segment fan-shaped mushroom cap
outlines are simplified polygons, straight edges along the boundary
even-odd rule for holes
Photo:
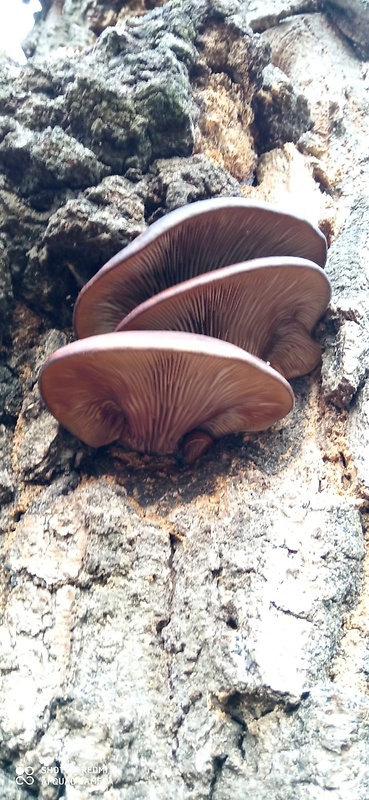
[[[307,258],[324,267],[326,256],[326,240],[322,233],[306,220],[280,211],[265,203],[254,203],[242,198],[215,198],[194,203],[175,210],[152,224],[149,228],[115,256],[84,286],[77,299],[74,315],[74,324],[77,336],[83,338],[91,335],[113,331],[119,323],[133,308],[152,296],[171,286],[206,272],[249,259],[271,256],[291,256]]]
[[[210,437],[216,438],[231,432],[265,429],[286,415],[293,406],[293,393],[286,380],[261,360],[226,342],[190,333],[133,331],[96,336],[67,345],[49,357],[42,369],[39,382],[42,396],[51,413],[69,430],[89,445],[97,447],[118,440],[130,448],[143,452],[162,454],[175,453],[184,435],[196,432],[192,445],[189,436],[185,454],[188,460],[199,454],[199,438],[206,447]]]
[[[311,331],[329,303],[330,297],[330,283],[323,270],[313,263],[304,259],[282,258],[269,258],[255,260],[225,267],[178,284],[145,301],[122,320],[116,330],[181,330],[207,335],[228,341],[267,361],[287,378],[309,373],[319,361],[321,354],[320,347],[311,337]]]

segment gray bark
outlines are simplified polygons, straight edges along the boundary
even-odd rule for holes
[[[149,2],[48,1],[25,47],[30,61],[21,69],[3,57],[0,67],[0,326],[2,341],[0,372],[0,518],[3,610],[0,627],[0,799],[21,800],[31,792],[42,800],[121,799],[250,800],[367,800],[369,795],[368,564],[365,543],[369,489],[369,321],[367,112],[369,75],[363,33],[369,24],[367,2],[185,0],[150,9]],[[95,452],[58,426],[40,401],[36,380],[45,357],[71,338],[71,311],[79,288],[101,265],[157,217],[185,203],[221,194],[264,199],[301,213],[320,225],[331,245],[327,267],[333,290],[332,303],[316,332],[323,349],[322,369],[292,382],[297,402],[290,416],[264,433],[231,436],[219,441],[199,463],[185,467],[172,459],[136,455],[114,445]]]

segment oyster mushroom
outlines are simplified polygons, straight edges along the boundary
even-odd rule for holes
[[[312,329],[325,310],[330,300],[330,283],[322,269],[312,262],[303,259],[283,258],[267,258],[254,260],[225,267],[196,277],[165,290],[136,307],[117,327],[117,331],[145,329],[149,330],[181,330],[207,335],[228,341],[267,361],[287,378],[309,373],[319,361],[321,354],[319,345],[311,337]]]
[[[256,203],[240,198],[227,197],[200,201],[175,210],[154,223],[125,248],[116,255],[84,286],[77,299],[74,314],[75,333],[80,338],[112,331],[133,308],[152,296],[171,286],[199,275],[238,262],[270,256],[290,256],[306,258],[324,267],[326,256],[326,240],[322,233],[306,220],[280,211],[265,203]]]
[[[286,415],[293,406],[293,393],[286,380],[262,361],[227,342],[186,332],[132,331],[95,336],[66,345],[48,358],[42,369],[39,381],[41,394],[48,408],[63,426],[91,446],[98,447],[118,440],[129,448],[143,452],[159,454],[174,454],[182,443],[185,457],[190,462],[205,450],[212,440],[230,432],[263,430]]]

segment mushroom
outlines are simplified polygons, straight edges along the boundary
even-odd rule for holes
[[[204,273],[253,258],[284,256],[308,258],[322,267],[326,262],[326,241],[324,235],[306,220],[278,210],[265,203],[255,203],[242,198],[226,197],[200,201],[175,210],[157,221],[114,257],[84,286],[77,299],[74,315],[75,332],[79,338],[113,331],[123,318],[142,302],[169,287]]]
[[[212,440],[230,432],[263,430],[286,415],[293,406],[293,393],[287,381],[278,373],[262,361],[230,343],[209,337],[186,332],[132,331],[95,336],[66,345],[48,358],[42,369],[39,381],[41,395],[52,414],[70,431],[91,446],[98,447],[118,440],[129,448],[143,452],[161,454],[174,454],[182,442],[185,459],[191,461],[203,452]]]
[[[311,331],[329,303],[330,297],[330,283],[322,269],[309,260],[286,258],[259,259],[225,267],[196,277],[169,288],[142,303],[123,319],[117,327],[117,331],[145,329],[149,330],[181,330],[207,335],[228,341],[267,361],[287,378],[309,373],[319,361],[321,355],[320,346],[311,338]]]

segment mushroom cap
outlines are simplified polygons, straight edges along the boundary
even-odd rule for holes
[[[269,256],[291,256],[307,258],[324,267],[326,259],[326,241],[324,235],[308,221],[276,209],[265,203],[255,203],[242,198],[227,197],[200,201],[175,210],[154,223],[108,262],[82,289],[77,299],[74,312],[74,323],[76,334],[79,338],[112,331],[133,308],[152,296],[171,286],[201,274],[238,262]]]
[[[311,331],[329,303],[331,293],[329,280],[322,269],[310,261],[285,257],[254,260],[225,267],[196,277],[169,288],[145,301],[124,318],[117,327],[118,331],[143,329],[150,330],[182,330],[226,340],[267,361],[287,378],[309,373],[319,361],[321,354],[320,347],[311,337]]]
[[[261,360],[228,343],[210,337],[180,332],[134,331],[95,336],[65,346],[49,357],[42,368],[39,381],[41,394],[48,408],[61,424],[89,445],[99,447],[118,439],[129,448],[143,452],[162,454],[175,453],[184,435],[199,430],[215,438],[231,432],[263,430],[286,415],[293,406],[293,393],[286,380]]]

